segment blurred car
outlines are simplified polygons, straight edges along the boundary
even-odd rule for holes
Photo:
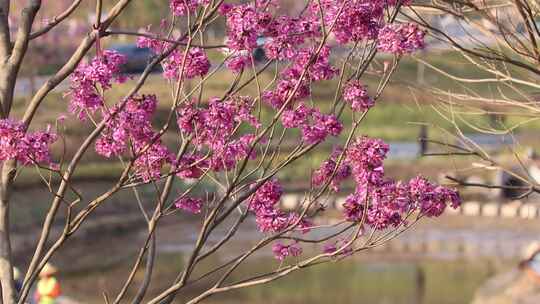
[[[256,43],[257,43],[257,47],[252,51],[253,58],[256,63],[264,62],[268,60],[267,58],[263,47],[267,39],[266,37],[258,37]],[[223,55],[227,56],[231,55],[234,51],[226,47],[221,48]],[[236,53],[239,55],[247,55],[247,51],[240,51]],[[227,39],[226,38],[223,45],[227,45]]]
[[[116,51],[121,54],[125,56],[127,61],[122,67],[122,72],[127,73],[140,73],[144,71],[146,67],[151,61],[155,56],[151,49],[147,48],[140,48],[133,44],[123,44],[121,45],[114,45],[109,49]],[[160,71],[161,67],[158,64],[153,71]]]
[[[519,23],[516,28],[516,30],[518,33],[525,34],[527,33],[527,30],[524,23]],[[536,20],[535,21],[535,29],[533,26],[532,31],[534,32],[536,31],[536,27],[537,28],[540,29],[540,19]]]
[[[266,55],[263,47],[267,39],[264,37],[259,37],[257,40],[257,47],[253,52],[253,57],[256,62],[260,62],[267,61]]]

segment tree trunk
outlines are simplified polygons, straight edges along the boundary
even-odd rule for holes
[[[9,205],[10,192],[16,165],[14,161],[6,161],[2,167],[0,193],[0,278],[2,293],[2,299],[4,304],[11,304],[15,303],[16,296],[13,277],[13,264],[12,262],[10,234]]]

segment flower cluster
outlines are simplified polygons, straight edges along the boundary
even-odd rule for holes
[[[406,223],[406,219],[409,214],[416,211],[423,215],[431,217],[441,215],[449,203],[452,208],[457,208],[460,204],[460,198],[456,190],[433,184],[421,176],[404,183],[385,178],[383,162],[389,150],[389,146],[379,139],[373,139],[365,136],[359,138],[350,145],[345,151],[338,149],[314,172],[312,181],[315,186],[321,186],[329,183],[333,190],[337,191],[340,183],[352,175],[356,185],[354,193],[350,194],[343,205],[343,213],[346,220],[353,222],[361,222],[375,229],[385,229],[389,227],[396,227]],[[338,167],[337,162],[341,155],[341,161]]]
[[[385,0],[366,1],[364,0],[324,0],[320,1],[315,1],[309,6],[310,21],[322,28],[320,13],[323,12],[323,16],[322,20],[328,28],[333,25],[333,33],[339,43],[345,44],[351,42],[356,42],[368,39],[376,39],[384,14],[384,9],[387,5]]]
[[[299,50],[294,58],[290,67],[281,72],[281,77],[277,84],[275,89],[270,91],[265,91],[263,94],[264,100],[275,109],[279,109],[284,106],[288,108],[293,107],[296,101],[307,97],[312,93],[308,84],[318,81],[331,79],[336,75],[338,70],[331,65],[329,57],[331,52],[329,47],[324,47],[317,53],[315,48],[305,48]]]
[[[105,129],[96,141],[96,152],[101,155],[108,158],[119,156],[127,151],[128,147],[132,147],[132,152],[135,158],[135,169],[138,176],[145,181],[157,179],[161,176],[161,169],[166,164],[170,164],[174,162],[174,157],[170,151],[161,143],[157,133],[152,129],[151,119],[157,107],[157,98],[153,95],[143,95],[139,97],[136,96],[128,100],[122,109],[117,105],[104,114],[107,124]]]
[[[198,47],[191,47],[187,50],[183,49],[175,49],[162,61],[163,73],[164,78],[171,80],[177,80],[183,78],[191,79],[197,77],[206,75],[210,71],[211,64],[204,50]],[[172,46],[172,43],[147,37],[142,36],[137,39],[137,47],[142,48],[150,48],[154,53],[159,54],[164,52],[167,48]],[[179,2],[184,2],[183,0]]]
[[[134,143],[134,149],[133,153],[136,158],[134,165],[136,175],[145,182],[161,178],[161,173],[162,169],[165,165],[174,164],[175,158],[173,154],[169,150],[157,137],[157,135],[150,141],[140,141]]]
[[[261,187],[259,187],[251,199],[248,206],[249,210],[255,213],[257,223],[261,232],[277,232],[283,230],[288,226],[290,218],[288,214],[279,209],[276,205],[279,201],[283,192],[282,186],[281,186],[276,179],[265,182]]]
[[[418,208],[421,212],[427,216],[432,217],[440,216],[444,211],[448,201],[452,208],[457,208],[461,203],[459,195],[456,191],[442,186],[433,184],[424,178],[419,176],[408,182],[410,199],[414,202],[416,208]]]
[[[172,13],[176,16],[182,16],[190,13],[195,10],[200,6],[202,5],[206,5],[210,3],[210,0],[170,0],[170,5],[169,5]]]
[[[321,164],[320,168],[315,171],[313,175],[312,180],[313,185],[317,186],[321,186],[328,182],[330,182],[331,189],[336,192],[339,191],[339,187],[340,183],[346,179],[351,176],[351,169],[350,165],[346,161],[343,156],[338,166],[338,161],[343,153],[343,149],[335,149],[330,158],[326,160]]]
[[[347,220],[354,222],[362,222],[376,229],[385,229],[389,227],[396,227],[406,223],[406,219],[409,214],[416,211],[423,215],[432,217],[441,215],[449,203],[454,209],[460,205],[460,198],[456,190],[436,185],[421,177],[417,177],[406,183],[398,182],[385,178],[383,163],[389,148],[382,140],[361,137],[346,150],[346,164],[351,167],[356,186],[355,192],[347,197],[344,206],[344,215]]]
[[[323,252],[327,254],[345,256],[347,256],[353,253],[353,250],[350,243],[351,242],[346,239],[339,239],[328,243],[323,246]]]
[[[305,233],[309,232],[310,228],[313,225],[305,218],[300,219],[298,215],[294,213],[288,213],[280,209],[277,205],[283,193],[283,188],[276,179],[272,179],[260,186],[252,196],[249,201],[248,209],[254,213],[258,227],[261,232],[279,232],[284,230],[292,225],[296,224],[295,230]]]
[[[55,142],[57,138],[56,134],[52,132],[49,127],[46,131],[27,132],[25,127],[22,123],[3,118],[0,122],[0,162],[11,160],[15,160],[26,166],[36,164],[54,165],[52,163],[49,146]]]
[[[235,139],[233,132],[240,124],[245,122],[256,128],[260,126],[259,122],[251,113],[253,106],[252,100],[246,97],[237,97],[223,101],[218,98],[212,98],[208,103],[208,108],[198,107],[194,101],[186,104],[177,110],[177,123],[181,131],[194,136],[193,141],[199,149],[207,148],[212,152],[208,162],[200,166],[206,165],[212,170],[217,172],[225,170],[230,170],[234,168],[238,161],[248,158],[254,158],[255,154],[251,146],[256,138],[253,134],[245,134]]]
[[[284,244],[280,242],[277,242],[272,246],[272,250],[275,258],[281,261],[285,260],[288,256],[297,257],[301,255],[303,250],[302,249],[298,244],[299,243]]]
[[[71,97],[69,109],[72,114],[77,114],[80,119],[85,119],[87,115],[87,111],[93,113],[98,109],[102,107],[104,103],[103,98],[98,88],[104,91],[110,89],[113,83],[121,83],[125,81],[126,77],[120,74],[121,67],[126,61],[125,56],[111,50],[105,50],[101,55],[95,58],[88,63],[79,65],[71,76],[71,82],[70,95]]]
[[[334,114],[323,114],[316,108],[308,108],[305,104],[301,103],[294,109],[285,110],[282,115],[281,118],[283,126],[287,128],[300,128],[302,133],[303,140],[309,144],[314,144],[322,142],[330,135],[337,136],[341,133],[343,126]]]
[[[185,51],[177,50],[173,51],[171,55],[162,63],[163,69],[163,74],[166,79],[179,80],[181,74],[188,79],[206,75],[209,70],[211,65],[205,52],[201,48],[193,47],[188,50],[187,53]]]
[[[419,49],[423,49],[425,47],[424,40],[425,32],[418,27],[418,25],[411,23],[404,23],[402,24],[392,24],[384,26],[379,33],[377,46],[379,50],[390,53],[399,55],[411,53]]]
[[[180,159],[177,165],[178,167],[176,171],[176,175],[181,178],[188,179],[195,179],[201,177],[208,168],[208,163],[202,154],[194,153],[185,153]]]
[[[357,184],[364,186],[371,185],[379,185],[383,182],[384,174],[383,162],[386,157],[390,147],[380,139],[375,139],[363,136],[356,140],[347,150],[347,161],[351,167],[354,178]]]
[[[185,197],[178,197],[174,202],[176,208],[181,209],[190,213],[197,214],[199,214],[201,211],[203,203],[202,199],[197,198]]]
[[[353,111],[358,112],[363,112],[369,109],[374,106],[375,102],[369,95],[365,86],[358,80],[354,80],[347,83],[344,88],[343,95],[344,100],[349,103]]]
[[[244,54],[239,54],[233,56],[226,61],[226,67],[230,70],[235,73],[239,73],[241,71],[247,66],[249,66],[250,62],[250,57]]]
[[[227,19],[227,45],[231,50],[240,51],[246,50],[250,52],[257,47],[257,39],[260,34],[264,32],[265,22],[272,19],[272,16],[267,13],[259,12],[254,6],[247,4],[233,6],[224,11]]]
[[[304,19],[298,18],[293,18],[286,16],[280,16],[272,21],[266,29],[266,33],[268,38],[264,45],[265,54],[269,59],[284,60],[289,60],[294,58],[298,53],[298,46],[303,44],[305,42],[306,34],[302,35],[298,33],[305,33],[306,28]]]

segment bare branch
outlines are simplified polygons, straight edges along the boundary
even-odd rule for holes
[[[71,16],[73,12],[75,12],[78,7],[82,2],[82,0],[74,0],[73,2],[65,11],[58,15],[52,18],[46,25],[30,34],[30,38],[31,40],[41,36],[47,33],[51,30],[56,26]]]

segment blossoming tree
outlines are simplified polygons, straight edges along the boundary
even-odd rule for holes
[[[44,25],[35,25],[34,18],[46,1],[29,0],[23,10],[10,10],[10,1],[2,0],[0,4],[0,115],[0,159],[2,166],[0,197],[0,275],[3,304],[24,303],[41,268],[66,245],[96,211],[120,191],[151,184],[156,189],[152,210],[141,209],[147,222],[145,239],[121,290],[112,299],[115,304],[126,300],[126,290],[132,286],[134,275],[146,257],[146,278],[137,289],[134,303],[168,303],[189,284],[200,279],[195,274],[202,261],[222,250],[249,219],[253,218],[260,232],[260,240],[229,261],[215,267],[208,273],[219,273],[207,289],[188,302],[195,303],[222,292],[273,281],[303,268],[346,257],[382,244],[410,227],[421,218],[441,216],[448,204],[457,207],[461,201],[456,191],[433,183],[420,176],[408,181],[396,181],[385,176],[383,162],[390,148],[383,141],[357,134],[363,119],[378,101],[401,57],[423,47],[424,32],[413,24],[397,23],[395,17],[409,1],[391,0],[303,0],[303,8],[295,13],[282,13],[277,0],[258,0],[241,3],[218,0],[173,0],[169,2],[170,13],[155,32],[110,28],[132,1],[118,0],[109,5],[96,1],[96,19],[70,58],[30,99],[21,118],[12,116],[14,88],[29,45],[71,17],[83,0],[76,0]],[[10,196],[16,174],[26,167],[33,167],[58,177],[59,182],[43,185],[54,195],[45,218],[19,294],[14,291],[8,208],[17,208]],[[200,214],[201,227],[185,264],[178,271],[178,278],[156,296],[146,297],[155,256],[155,231],[164,218],[178,212]],[[47,108],[46,97],[66,78],[70,83],[65,104],[73,120],[92,128],[73,154],[58,154],[50,148],[62,135],[63,117],[59,117],[55,127],[33,125],[39,108]],[[278,206],[283,189],[277,174],[318,148],[330,138],[341,142],[313,174],[301,204],[294,211],[285,211]],[[95,197],[79,197],[71,202],[67,194],[74,192],[73,177],[80,167],[81,159],[93,150],[103,158],[121,160],[123,167],[108,190]],[[121,35],[137,36],[137,46],[150,48],[156,55],[124,97],[112,101],[107,93],[127,84],[120,67],[127,59],[122,54],[102,48],[104,40]],[[347,197],[341,221],[333,227],[314,225],[312,219],[324,213],[329,195],[338,191],[342,182],[353,183],[355,190]],[[282,262],[278,268],[268,273],[255,273],[239,282],[230,281],[231,275],[254,254],[263,250],[271,251]],[[219,64],[212,64],[206,55],[224,46],[208,44],[204,31],[210,24],[225,19],[227,56]],[[171,86],[171,100],[158,100],[156,95],[139,93],[156,65],[162,65],[163,80]],[[235,75],[234,80],[217,96],[203,100],[204,84],[223,68]],[[325,80],[337,79],[334,100],[315,100],[311,90]],[[376,72],[380,83],[370,95],[362,80],[367,70]],[[252,54],[262,36],[267,62],[256,64]],[[153,119],[159,103],[166,103],[169,115],[158,126]],[[65,217],[63,233],[53,238],[50,229],[56,217]],[[373,60],[378,52],[389,53],[392,59],[382,67],[373,67]],[[176,198],[170,193],[175,179],[190,181]],[[196,190],[210,183],[221,189],[204,197],[195,195]],[[20,14],[17,34],[10,35],[9,14]],[[292,138],[296,145],[282,155],[278,154],[285,138]],[[242,88],[255,84],[258,92],[253,96],[241,96]],[[224,225],[228,232],[212,244],[208,241]],[[321,245],[317,253],[301,249],[305,243]],[[163,136],[175,131],[177,140],[174,144],[165,143]],[[274,79],[263,84],[260,76],[273,69]],[[353,117],[350,126],[340,123],[345,112]],[[65,213],[60,211],[61,204],[67,206]]]

